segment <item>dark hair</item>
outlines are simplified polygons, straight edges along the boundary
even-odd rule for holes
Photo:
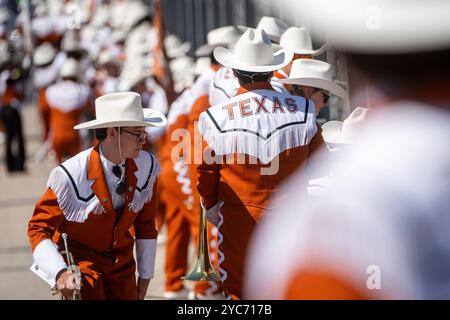
[[[211,64],[220,64],[216,59],[214,56],[214,52],[211,52],[210,57]]]
[[[238,78],[239,82],[241,85],[246,84],[258,82],[269,82],[273,75],[273,72],[263,72],[265,73],[257,72],[253,72],[234,69],[236,77]]]
[[[95,134],[95,137],[98,139],[96,140],[102,141],[106,139],[107,135],[107,129],[109,128],[99,128],[101,129],[96,129],[94,130]]]

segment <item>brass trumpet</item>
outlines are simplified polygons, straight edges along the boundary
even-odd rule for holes
[[[67,263],[68,265],[67,270],[70,271],[75,274],[75,276],[80,284],[81,282],[81,272],[79,266],[75,264],[73,256],[69,250],[68,248],[67,239],[67,235],[66,233],[62,233],[61,235],[63,239],[65,248],[65,251],[62,251],[61,254],[66,257]],[[77,290],[73,290],[72,297],[69,297],[69,298],[65,296],[58,290],[56,286],[52,289],[52,294],[54,295],[58,293],[60,293],[60,299],[63,300],[81,300],[81,295],[79,291],[79,287]]]
[[[195,263],[190,273],[182,278],[183,279],[191,281],[220,281],[221,277],[217,273],[211,263],[209,255],[208,234],[206,216],[206,212],[202,205],[201,207],[199,229],[199,241],[198,252]]]

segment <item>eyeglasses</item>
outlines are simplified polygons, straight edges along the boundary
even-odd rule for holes
[[[118,195],[123,195],[125,192],[125,184],[123,180],[120,180],[115,190]],[[114,165],[112,169],[113,174],[118,178],[121,179],[122,177],[122,170],[120,166],[118,165]]]
[[[303,86],[297,85],[292,85],[291,88],[291,94],[293,95],[305,97],[305,95]],[[323,98],[325,105],[328,101],[330,96],[329,95],[325,90],[317,88],[312,87],[312,91],[311,96],[316,93],[319,92],[320,92],[323,94]]]
[[[139,144],[144,142],[145,141],[146,141],[147,132],[144,131],[143,133],[139,134],[140,133],[135,133],[122,128],[120,128],[120,131],[122,131],[132,135],[136,137],[136,143],[138,143]]]

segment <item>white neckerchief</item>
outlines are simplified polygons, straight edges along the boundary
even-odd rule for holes
[[[120,182],[121,178],[116,177],[113,173],[113,168],[115,164],[108,159],[104,154],[102,150],[102,144],[100,144],[99,149],[100,153],[100,157],[106,181],[113,205],[113,208],[116,210],[123,208],[125,204],[125,200],[124,195],[118,195],[116,191],[117,186]],[[125,161],[122,161],[119,165],[122,171],[122,176],[124,180],[125,173]]]

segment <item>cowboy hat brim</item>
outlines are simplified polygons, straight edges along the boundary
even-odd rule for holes
[[[335,83],[331,81],[325,79],[317,78],[288,78],[286,79],[276,79],[273,81],[279,82],[285,84],[299,85],[304,86],[308,86],[321,89],[326,90],[337,96],[341,98],[346,98],[346,91],[342,87]]]
[[[216,44],[212,45],[208,44],[205,44],[199,47],[195,52],[195,56],[198,57],[203,57],[211,55],[215,48],[220,47],[224,47],[228,45],[225,43],[219,43],[221,44]]]
[[[293,53],[291,50],[281,49],[275,52],[271,63],[263,65],[252,65],[243,63],[240,59],[233,54],[233,51],[222,47],[219,47],[214,50],[214,56],[218,62],[222,65],[230,68],[244,71],[255,72],[268,72],[277,70],[282,68],[287,65],[291,61],[293,57]]]
[[[89,121],[75,126],[74,129],[78,130],[83,129],[96,129],[114,127],[145,127],[150,126],[161,127],[166,126],[167,120],[165,116],[160,112],[153,109],[147,108],[143,108],[144,118],[141,120],[125,120],[127,119],[119,120],[113,120],[109,121],[95,120]]]
[[[316,56],[320,55],[324,52],[326,51],[326,44],[325,44],[320,47],[320,48],[316,50],[298,49],[291,48],[291,50],[295,53],[293,54],[303,55],[307,55]]]

